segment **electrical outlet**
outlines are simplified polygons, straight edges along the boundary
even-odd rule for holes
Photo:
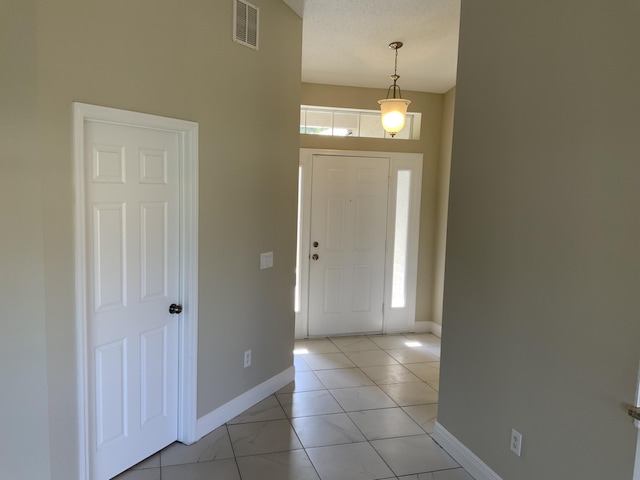
[[[510,450],[518,456],[522,455],[521,454],[522,440],[522,434],[517,431],[514,429],[512,429],[511,436],[510,446]]]
[[[273,259],[274,255],[273,252],[268,252],[264,253],[260,253],[260,269],[265,269],[274,267],[273,266]]]
[[[244,352],[244,368],[251,366],[251,360],[252,362],[251,356],[252,358],[252,351],[250,350],[248,350]]]

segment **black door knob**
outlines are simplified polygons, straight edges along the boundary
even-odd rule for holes
[[[171,304],[169,308],[169,313],[172,314],[180,314],[182,311],[182,306],[177,304]]]

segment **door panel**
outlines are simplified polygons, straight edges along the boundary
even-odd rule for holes
[[[166,414],[168,401],[167,382],[167,372],[164,363],[166,357],[168,329],[167,325],[141,334],[141,422],[143,426],[156,419]]]
[[[126,436],[128,423],[127,419],[126,384],[126,371],[125,366],[127,362],[126,338],[118,341],[96,347],[96,393],[97,447],[102,448],[106,444]]]
[[[124,234],[126,228],[125,223],[125,205],[121,203],[114,204],[104,203],[93,205],[94,219],[93,223],[94,227],[93,245],[94,259],[95,311],[102,312],[111,309],[124,307],[126,302],[125,282],[125,260],[124,251],[125,247]]]
[[[377,332],[382,332],[386,229],[389,164],[389,158],[315,155],[313,159],[311,215],[311,259],[309,282],[309,335],[320,335]]]
[[[141,275],[141,298],[143,302],[155,299],[168,297],[167,286],[167,269],[166,246],[169,241],[167,220],[168,212],[168,202],[146,202],[141,204]]]
[[[177,440],[178,388],[178,318],[167,311],[170,303],[180,303],[179,278],[179,135],[174,132],[91,121],[85,121],[85,136],[87,239],[89,298],[87,329],[89,373],[89,406],[91,454],[90,467],[92,480],[108,479]]]

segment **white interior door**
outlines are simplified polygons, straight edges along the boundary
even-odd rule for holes
[[[374,332],[383,332],[383,313],[385,253],[389,167],[389,158],[345,156],[313,155],[310,242],[309,291],[309,326],[308,331],[310,336]]]
[[[180,201],[179,168],[180,140],[177,132],[91,121],[85,121],[84,134],[87,293],[87,357],[90,476],[92,480],[108,479],[176,440],[178,419],[178,315],[169,313],[170,304],[180,304],[179,251]]]

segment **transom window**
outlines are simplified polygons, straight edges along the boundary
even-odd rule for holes
[[[382,128],[380,110],[372,110],[348,109],[333,107],[323,107],[302,105],[300,112],[300,133],[305,134],[335,136],[345,136],[375,138],[393,138]],[[421,113],[409,112],[407,114],[405,127],[395,135],[394,139],[420,139]]]

